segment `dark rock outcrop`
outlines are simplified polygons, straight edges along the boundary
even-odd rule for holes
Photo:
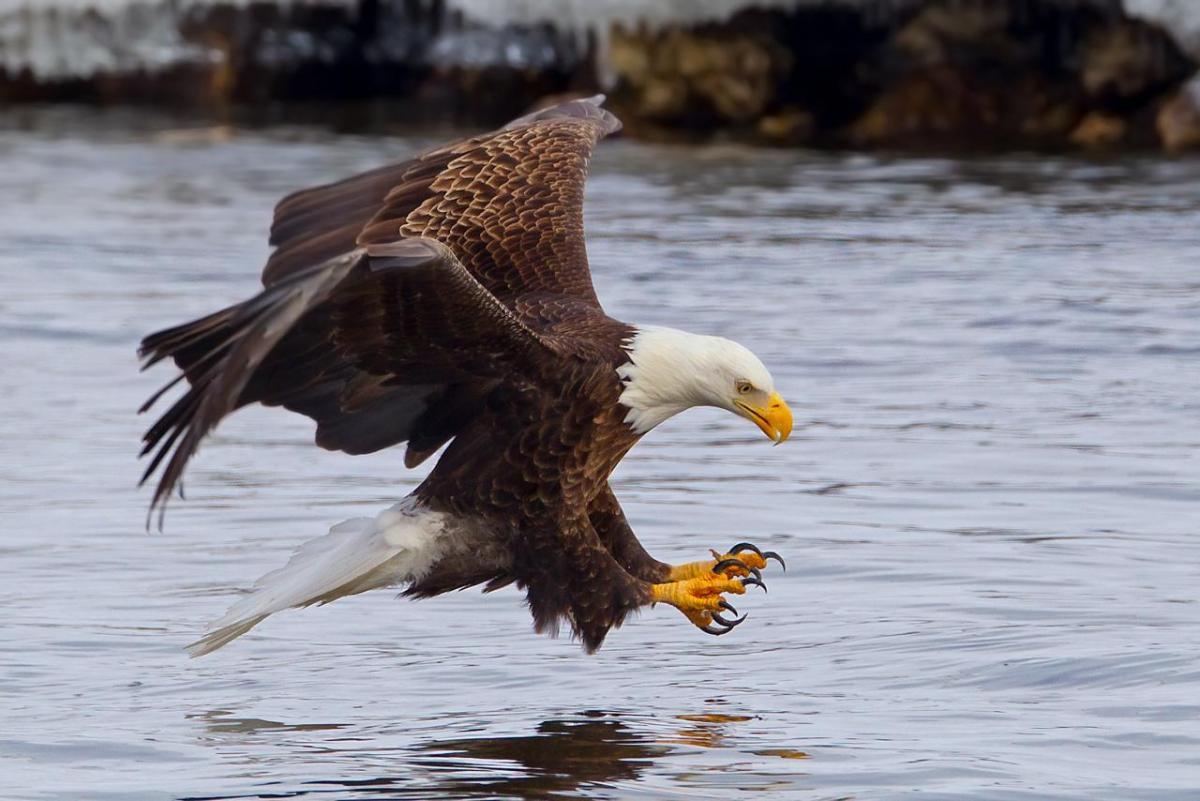
[[[179,0],[136,0],[115,17],[60,18],[56,25],[93,27],[94,38],[115,42],[150,24],[175,47],[176,59],[142,65],[118,52],[111,65],[87,73],[45,76],[30,68],[0,72],[0,101],[44,100],[143,101],[259,111],[290,101],[357,101],[390,98],[405,119],[449,119],[483,125],[512,117],[548,93],[609,91],[631,134],[704,136],[715,132],[774,143],[842,147],[953,148],[1032,148],[1193,147],[1197,93],[1179,90],[1197,68],[1166,29],[1126,15],[1119,0],[828,0],[767,9],[748,7],[718,22],[615,25],[612,31],[577,31],[551,23],[485,24],[447,9],[446,0],[333,0],[311,3],[187,4]],[[167,3],[174,17],[155,17],[156,2]]]
[[[614,43],[614,65],[618,75],[616,99],[631,117],[660,124],[741,130],[777,141],[807,141],[818,145],[915,148],[1147,146],[1155,143],[1154,108],[1196,69],[1165,31],[1123,14],[1119,8],[1038,0],[942,0],[913,4],[904,14],[873,20],[840,7],[801,7],[789,12],[743,12],[722,25],[620,35]]]

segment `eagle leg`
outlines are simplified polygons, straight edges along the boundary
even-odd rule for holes
[[[729,578],[745,578],[749,584],[759,586],[766,590],[761,571],[766,568],[768,560],[775,559],[786,571],[786,563],[774,550],[764,552],[752,544],[742,542],[732,546],[726,554],[711,549],[712,559],[686,563],[671,567],[667,577],[667,581],[682,581],[715,573],[721,574]]]
[[[669,604],[680,610],[689,621],[707,633],[715,635],[725,634],[745,620],[746,616],[737,617],[737,610],[721,596],[725,593],[738,595],[745,594],[747,583],[758,583],[752,578],[731,578],[721,573],[711,572],[707,574],[679,581],[670,581],[651,585],[651,602]],[[736,616],[732,620],[723,616],[721,611],[726,611]]]

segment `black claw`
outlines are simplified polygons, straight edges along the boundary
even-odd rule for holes
[[[735,615],[735,618],[731,620],[724,617],[717,612],[710,612],[712,623],[701,628],[702,631],[715,636],[719,636],[727,633],[747,619],[748,615],[737,617],[738,612],[732,605],[722,599],[719,604],[719,608]]]
[[[763,589],[764,592],[767,592],[767,587],[765,583],[754,578],[747,577],[742,579],[742,586],[758,586]]]
[[[780,564],[784,571],[786,571],[786,564],[784,560],[777,552],[771,551],[763,552],[758,547],[751,543],[747,542],[740,542],[731,547],[729,553],[736,554],[744,551],[748,551],[754,553],[764,559],[774,559]]]
[[[762,579],[762,574],[760,570],[756,568],[750,568],[751,575],[761,583]]]
[[[735,618],[732,620],[727,620],[720,615],[713,612],[713,620],[722,626],[725,626],[725,631],[729,631],[733,628],[740,626],[744,620],[751,615],[743,615],[742,618]]]
[[[749,551],[754,553],[759,556],[764,556],[763,552],[756,546],[751,543],[745,542],[740,542],[730,548],[729,553],[736,554],[742,551]]]
[[[718,574],[722,573],[725,568],[732,566],[737,566],[749,572],[750,568],[745,563],[738,559],[734,558],[727,558],[719,561],[713,566],[712,571],[713,573]]]
[[[717,623],[731,629],[740,624],[744,618],[738,618],[732,621],[728,620],[717,613],[712,613],[712,619]]]

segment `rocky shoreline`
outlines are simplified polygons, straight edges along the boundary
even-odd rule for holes
[[[350,101],[386,98],[402,107],[406,119],[487,124],[511,117],[548,96],[606,91],[633,136],[666,137],[729,136],[777,145],[919,149],[1200,149],[1200,85],[1195,54],[1163,23],[1134,15],[1118,0],[853,0],[731,2],[690,15],[664,14],[632,24],[602,17],[548,21],[527,14],[506,16],[503,1],[481,6],[481,0],[320,0],[301,2],[184,2],[180,0],[114,0],[102,8],[77,0],[62,6],[40,4],[0,7],[0,104],[60,101],[167,104],[218,111],[300,101]]]

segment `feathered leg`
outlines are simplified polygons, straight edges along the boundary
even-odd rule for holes
[[[573,632],[590,654],[598,649],[611,629],[620,626],[631,612],[653,601],[650,585],[627,572],[600,542],[589,521],[584,518],[553,525],[541,526],[522,532],[523,546],[515,555],[514,568],[518,585],[525,588],[536,631],[555,634],[562,619],[570,622]]]
[[[648,553],[634,534],[615,496],[607,487],[605,492],[600,493],[590,504],[588,512],[590,521],[602,543],[613,557],[626,571],[640,579],[653,583],[669,580],[672,566],[656,559]]]

